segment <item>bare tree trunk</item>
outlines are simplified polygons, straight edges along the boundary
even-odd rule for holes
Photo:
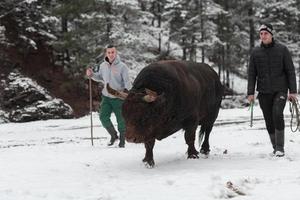
[[[111,29],[112,28],[111,21],[109,18],[106,18],[106,41],[110,41]]]
[[[218,65],[218,75],[221,80],[221,72],[222,68],[221,57],[219,53],[217,57],[218,61],[217,59]],[[220,53],[220,50],[219,51]]]
[[[250,30],[249,35],[250,40],[249,43],[249,54],[250,54],[255,45],[255,41],[254,37],[255,33],[254,22],[253,18],[254,16],[254,11],[252,7],[252,2],[251,0],[250,5],[248,10],[249,24],[249,32]],[[247,70],[248,72],[249,63],[247,63]]]
[[[298,95],[300,92],[300,53],[299,55],[298,58],[299,56],[299,60],[298,63],[299,61],[298,68],[299,82],[298,83]]]
[[[192,61],[196,61],[196,49],[195,40],[195,36],[192,36],[191,44],[190,51],[190,60]]]
[[[254,36],[255,32],[254,28],[253,13],[254,12],[252,6],[251,4],[251,6],[248,10],[249,22],[249,29],[250,33],[249,34],[250,39],[249,43],[250,41],[249,47],[250,45],[250,52],[251,52],[255,44]]]
[[[110,41],[110,38],[112,26],[112,21],[110,17],[110,15],[114,14],[112,12],[112,7],[110,3],[109,2],[105,2],[105,8],[106,14],[109,14],[107,15],[109,16],[105,15],[106,25],[106,41]]]
[[[185,40],[186,39],[182,38],[182,42],[183,46],[182,50],[183,52],[182,60],[186,60],[187,56],[186,50],[187,51]]]
[[[204,5],[202,4],[206,3],[201,0],[199,5],[200,7],[200,13],[201,19],[200,19],[201,35],[201,43],[203,44],[205,36],[204,25],[204,13],[203,15],[204,9]],[[205,50],[203,46],[201,48],[201,60],[204,64],[205,60]]]
[[[142,0],[138,0],[139,5],[141,9],[141,11],[146,11],[146,2],[145,2]]]
[[[229,88],[230,86],[230,75],[231,61],[230,57],[231,53],[230,50],[230,46],[227,42],[226,47],[226,84]]]
[[[222,55],[221,53],[222,57],[222,80],[223,78],[222,82],[224,86],[225,84],[225,50],[223,45],[222,48]]]
[[[62,33],[67,33],[68,31],[68,20],[66,16],[62,16],[61,21],[62,22],[61,25]]]
[[[299,63],[298,66],[298,73],[299,77],[298,90],[298,95],[300,92],[300,52],[298,55],[298,60],[299,58],[298,63]],[[300,36],[300,19],[298,19],[298,33]],[[300,9],[300,1],[297,5],[298,9]],[[300,50],[300,43],[298,40],[298,46]]]
[[[158,27],[160,30],[161,26],[161,13],[162,15],[161,10],[161,3],[159,0],[158,5]],[[158,46],[158,52],[161,53],[161,45],[162,41],[161,30],[159,31]]]
[[[62,16],[61,20],[61,24],[62,34],[63,35],[67,33],[68,33],[68,20],[67,16]],[[64,49],[62,55],[63,53],[62,58],[62,65],[65,66],[66,66],[66,62],[67,64],[70,60],[69,50],[68,49]]]

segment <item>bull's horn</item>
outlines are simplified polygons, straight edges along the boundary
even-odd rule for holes
[[[143,100],[149,103],[152,102],[154,102],[158,96],[156,92],[146,88],[145,90],[147,95],[146,94],[143,98]]]
[[[120,91],[119,94],[118,98],[119,96],[119,98],[124,100],[125,99],[127,98],[128,94],[128,93]]]
[[[126,92],[118,91],[110,87],[111,86],[107,83],[106,87],[108,92],[109,93],[119,98],[124,100],[125,99],[127,98],[128,94]]]

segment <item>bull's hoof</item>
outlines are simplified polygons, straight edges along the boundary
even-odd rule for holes
[[[205,155],[209,155],[210,151],[210,150],[201,149],[200,152],[201,154]]]
[[[152,158],[151,160],[149,159],[144,158],[143,161],[144,165],[148,168],[154,168],[155,164],[154,160]]]
[[[188,159],[198,159],[199,157],[199,155],[197,154],[190,154],[192,155],[188,155]]]
[[[195,159],[199,158],[199,152],[194,148],[189,148],[187,154],[188,152],[188,159]]]

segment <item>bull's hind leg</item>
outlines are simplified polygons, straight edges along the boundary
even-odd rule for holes
[[[145,156],[143,160],[143,161],[146,166],[146,167],[151,168],[153,168],[155,164],[153,157],[153,148],[155,143],[155,139],[145,142],[145,146],[146,150]]]
[[[201,146],[200,153],[206,155],[208,155],[210,151],[209,140],[210,133],[212,129],[213,126],[211,125],[207,126],[203,125],[201,127],[200,134],[204,134],[204,140]]]
[[[195,141],[195,132],[197,127],[192,127],[194,128],[189,128],[185,130],[185,139],[186,143],[188,146],[188,151],[187,149],[188,157],[189,158],[193,158],[191,159],[199,158],[199,152],[196,150],[194,145]]]

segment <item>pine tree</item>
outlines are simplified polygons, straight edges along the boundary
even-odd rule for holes
[[[47,54],[51,52],[51,48],[49,44],[56,39],[55,35],[52,32],[51,23],[48,19],[46,10],[43,9],[42,5],[42,1],[3,1],[0,5],[1,7],[5,8],[1,15],[1,19],[0,24],[5,28],[2,28],[2,41],[6,41],[4,47],[2,42],[1,45],[1,49],[6,56],[11,58],[14,62],[20,64],[25,66],[23,67],[32,66],[27,62],[30,60],[30,56],[37,54]],[[47,61],[50,62],[51,58]]]

